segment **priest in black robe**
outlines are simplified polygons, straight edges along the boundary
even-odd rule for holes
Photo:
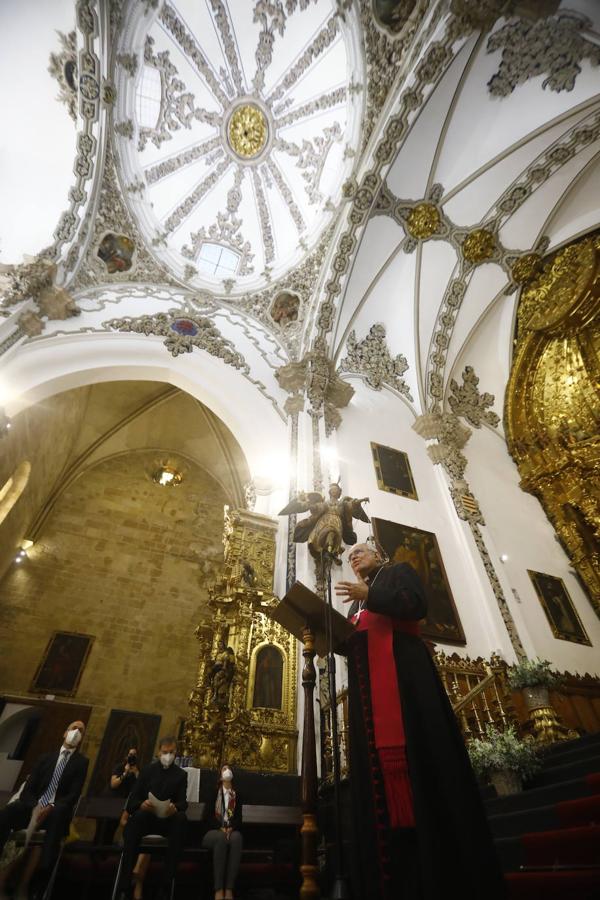
[[[433,900],[454,894],[464,900],[499,900],[507,895],[486,815],[462,734],[429,650],[419,635],[419,621],[426,616],[427,608],[424,588],[415,570],[407,563],[383,565],[378,553],[365,543],[353,546],[348,557],[358,582],[338,582],[335,593],[351,604],[348,614],[357,627],[347,644],[349,713],[350,779],[354,809],[355,839],[361,884],[355,896],[363,900]]]

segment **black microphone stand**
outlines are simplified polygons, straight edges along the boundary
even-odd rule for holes
[[[333,645],[333,631],[331,569],[333,554],[326,551],[321,551],[321,559],[323,580],[326,584],[327,596],[326,630],[328,658],[328,678],[330,705],[333,773],[334,795],[334,842],[335,846],[334,863],[334,882],[330,900],[349,900],[350,896],[346,878],[344,874],[340,796],[340,767],[337,716],[336,664]]]

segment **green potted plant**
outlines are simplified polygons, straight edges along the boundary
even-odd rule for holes
[[[550,670],[551,661],[538,659],[526,659],[511,667],[508,671],[507,676],[509,684],[513,689],[521,690],[528,710],[532,710],[550,707],[549,696],[550,688],[558,686],[562,680],[560,676]]]
[[[529,739],[521,740],[518,736],[513,725],[509,726],[502,732],[489,722],[485,727],[484,737],[471,739],[467,745],[472,766],[477,775],[491,782],[499,795],[506,795],[522,790],[523,779],[528,778],[542,767],[533,741]]]

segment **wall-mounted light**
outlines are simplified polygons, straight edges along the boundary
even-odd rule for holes
[[[183,475],[174,468],[170,466],[162,466],[154,473],[153,478],[154,482],[162,486],[171,486],[178,485],[183,481]]]
[[[504,562],[508,561],[509,558],[507,554],[504,553],[500,555],[500,561],[504,563]]]
[[[12,426],[11,420],[7,415],[3,407],[0,407],[0,438],[7,436]]]

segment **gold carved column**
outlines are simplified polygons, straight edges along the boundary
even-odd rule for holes
[[[549,257],[538,274],[522,292],[519,306],[515,355],[506,394],[505,418],[509,449],[519,469],[522,488],[538,497],[572,563],[586,587],[596,612],[600,617],[600,234],[596,233],[573,243]]]
[[[190,696],[190,710],[185,733],[185,750],[203,767],[217,767],[225,760],[243,768],[266,772],[292,773],[296,770],[297,645],[295,639],[266,615],[265,610],[277,603],[273,588],[277,521],[246,509],[229,510],[226,506],[224,528],[224,561],[222,574],[209,589],[209,619],[200,623],[196,631],[200,650],[197,679]]]

